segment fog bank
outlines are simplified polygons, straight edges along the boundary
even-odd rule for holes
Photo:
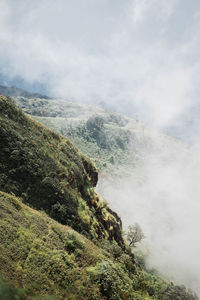
[[[199,259],[200,247],[200,237],[199,233],[200,223],[200,204],[199,200],[200,196],[200,186],[199,182],[200,174],[200,148],[192,148],[188,149],[180,144],[178,146],[180,151],[174,151],[174,145],[172,142],[172,147],[162,151],[153,151],[147,152],[143,158],[143,166],[138,169],[133,169],[131,174],[126,178],[109,182],[104,179],[99,185],[99,190],[111,206],[119,213],[122,218],[124,229],[129,225],[138,222],[141,226],[146,237],[142,243],[145,247],[147,251],[147,265],[151,268],[157,269],[162,275],[179,284],[183,284],[195,290],[200,296],[200,263]]]

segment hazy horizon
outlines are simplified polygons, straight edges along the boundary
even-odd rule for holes
[[[98,103],[102,101],[119,111],[126,112],[134,116],[136,111],[139,118],[145,119],[157,127],[161,128],[175,122],[191,105],[199,103],[199,81],[198,74],[200,60],[199,56],[200,34],[198,30],[200,23],[200,1],[174,0],[167,1],[161,0],[128,0],[122,1],[118,0],[74,1],[48,1],[0,0],[0,60],[1,74],[8,80],[13,80],[17,77],[29,85],[42,86],[51,96],[60,96],[79,102]]]

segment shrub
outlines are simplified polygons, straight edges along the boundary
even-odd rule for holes
[[[131,273],[134,273],[135,271],[135,265],[133,260],[130,255],[124,253],[116,260],[125,268],[126,268],[127,271]]]
[[[163,292],[161,292],[159,296],[159,300],[198,300],[198,298],[196,294],[195,294],[190,290],[186,289],[186,287],[182,285],[180,286],[176,286],[172,283],[165,288]]]
[[[70,253],[74,252],[74,251],[79,249],[81,250],[85,248],[85,242],[79,238],[78,237],[74,232],[69,232],[66,237],[65,244],[66,250]]]
[[[133,295],[132,283],[126,272],[120,267],[120,265],[109,260],[107,261],[103,261],[99,266],[99,278],[98,278],[100,285],[102,294],[106,296],[108,300],[129,300],[133,299],[132,295]]]
[[[15,288],[11,286],[2,278],[0,278],[0,299],[3,300],[17,300],[26,299],[23,296],[25,295],[25,291],[24,290]]]
[[[123,253],[123,251],[121,247],[114,241],[105,240],[103,239],[100,244],[101,248],[102,248],[107,252],[112,255],[115,259],[120,257]]]

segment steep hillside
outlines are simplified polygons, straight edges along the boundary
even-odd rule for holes
[[[15,98],[18,105],[26,112],[48,127],[70,138],[80,150],[94,160],[99,171],[110,170],[117,172],[116,168],[121,164],[126,164],[131,159],[132,155],[130,151],[129,143],[133,135],[126,127],[128,122],[126,118],[122,118],[117,114],[92,106],[87,106],[75,104],[58,99],[29,99],[22,97]]]
[[[50,218],[45,213],[41,213],[23,204],[20,199],[6,193],[0,192],[0,267],[1,273],[8,282],[17,288],[22,288],[22,290],[11,290],[0,281],[0,300],[29,299],[36,295],[56,295],[56,299],[75,300],[87,299],[104,300],[108,299],[113,300],[149,300],[153,299],[168,300],[193,300],[197,299],[193,293],[188,291],[183,287],[175,286],[164,281],[152,274],[148,273],[135,264],[130,255],[123,252],[121,248],[115,243],[103,242],[97,247],[90,241],[67,226],[62,225]]]
[[[80,232],[93,239],[98,239],[102,237],[113,239],[123,244],[121,234],[121,222],[117,214],[113,213],[95,191],[93,187],[96,185],[98,176],[95,166],[84,156],[79,151],[70,141],[49,130],[26,116],[20,110],[16,108],[12,100],[2,97],[0,99],[0,139],[1,143],[0,160],[0,190],[5,192],[12,193],[22,198],[24,202],[37,209],[43,209],[52,217],[63,224],[69,225]]]
[[[66,297],[70,300],[73,295],[74,299],[91,299],[93,294],[97,295],[97,299],[101,299],[99,290],[97,286],[93,285],[89,275],[89,269],[87,274],[87,268],[92,268],[99,263],[105,258],[101,250],[91,242],[67,226],[63,226],[49,218],[46,214],[38,212],[26,206],[16,197],[0,192],[0,252],[0,269],[6,279],[15,286],[28,288],[28,294],[40,293],[41,294],[52,294]],[[76,295],[74,295],[74,289],[76,289]]]
[[[21,299],[30,299],[37,295],[53,294],[60,299],[127,300],[135,299],[158,300],[176,300],[181,299],[194,300],[198,298],[183,287],[176,286],[161,279],[152,272],[147,272],[144,264],[136,261],[131,250],[124,241],[122,236],[121,219],[107,205],[94,190],[98,176],[95,166],[68,140],[51,131],[24,115],[22,111],[18,109],[10,98],[0,97],[0,251],[0,269],[3,276],[14,288],[8,286],[4,281],[0,280],[0,296],[2,300]]]

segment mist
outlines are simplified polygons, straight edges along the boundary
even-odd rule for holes
[[[184,134],[188,122],[187,113],[192,107],[195,112],[200,104],[200,55],[200,2],[196,0],[191,1],[183,0],[84,0],[56,0],[34,0],[0,0],[0,55],[1,83],[6,84],[23,81],[28,86],[42,85],[49,95],[80,103],[100,104],[143,121],[151,128],[162,131],[170,127],[170,134],[179,137]],[[200,263],[199,259],[200,239],[198,232],[200,225],[199,213],[200,209],[199,199],[200,195],[200,147],[199,139],[200,127],[199,122],[194,122],[193,127],[188,127],[190,147],[174,142],[167,146],[163,140],[161,148],[146,150],[139,169],[133,169],[128,178],[124,178],[114,183],[101,181],[99,189],[111,206],[120,214],[125,228],[136,221],[141,225],[146,237],[143,243],[148,250],[147,263],[149,267],[155,268],[164,276],[194,288],[200,295]],[[178,134],[173,132],[173,125],[179,126]],[[153,143],[157,143],[156,134]]]
[[[103,102],[109,107],[145,121],[153,126],[163,128],[181,118],[182,114],[193,104],[199,103],[199,70],[200,60],[199,56],[200,40],[200,33],[198,29],[200,25],[200,4],[198,0],[189,1],[173,0],[168,1],[158,0],[121,0],[95,0],[56,1],[48,0],[39,1],[9,0],[0,0],[0,63],[1,73],[7,79],[2,82],[5,84],[14,81],[18,78],[26,82],[28,86],[37,82],[43,85],[49,95],[66,98],[73,101],[98,104]]]
[[[199,279],[200,267],[199,255],[200,247],[200,238],[199,234],[200,220],[199,218],[200,208],[199,200],[200,190],[199,180],[200,176],[200,161],[199,148],[188,148],[181,144],[171,140],[170,143],[163,140],[162,149],[149,148],[144,154],[142,163],[139,167],[135,169],[125,178],[112,181],[107,181],[105,178],[99,182],[98,190],[108,202],[120,215],[123,221],[123,228],[126,232],[128,225],[139,223],[145,235],[145,239],[136,247],[143,253],[148,268],[157,270],[162,276],[170,280],[174,280],[178,284],[184,284],[194,290],[200,295],[200,277]],[[157,144],[157,138],[154,143]]]

